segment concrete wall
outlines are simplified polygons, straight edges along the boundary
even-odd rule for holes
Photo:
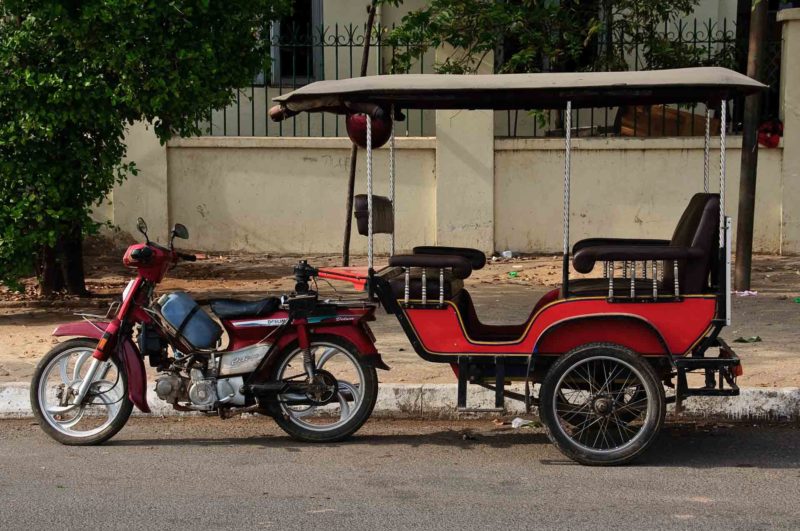
[[[167,150],[169,190],[169,218],[171,223],[180,222],[189,227],[191,235],[188,245],[194,248],[223,251],[236,250],[284,253],[340,253],[341,248],[350,148],[349,140],[334,138],[295,139],[291,138],[212,138],[206,137],[171,142]],[[435,138],[398,138],[397,143],[397,181],[403,184],[397,188],[397,217],[403,220],[397,231],[397,250],[407,249],[414,245],[434,243]],[[374,152],[375,194],[387,194],[388,149],[384,148]],[[365,193],[364,154],[358,165],[356,193]],[[357,234],[354,227],[352,239],[354,253],[366,253],[366,239]],[[388,236],[377,235],[376,253],[388,252]]]
[[[670,238],[677,222],[691,195],[703,189],[703,138],[681,138],[647,139],[620,138],[616,139],[573,139],[571,219],[571,242],[593,236]],[[507,249],[529,252],[559,252],[562,245],[562,210],[564,159],[564,143],[562,139],[496,139],[495,144],[495,247],[499,250]],[[778,252],[781,248],[781,214],[782,202],[781,169],[782,149],[764,150],[760,151],[754,249],[760,252]],[[738,198],[738,182],[741,139],[735,136],[727,142],[727,209],[734,217]],[[718,143],[714,143],[711,154],[710,191],[718,191],[719,173]]]
[[[133,233],[137,216],[147,219],[153,236],[163,240],[170,224],[181,221],[191,229],[190,247],[205,250],[289,253],[340,253],[349,151],[348,140],[332,138],[205,138],[175,140],[164,147],[150,144],[150,157],[138,161],[143,171],[114,192],[111,219],[125,231]],[[461,117],[448,114],[438,120],[454,127],[440,126],[443,138],[398,138],[397,143],[397,185],[398,252],[420,244],[470,245],[487,251],[558,252],[561,246],[563,139],[495,139],[492,148],[490,113],[464,113]],[[692,193],[702,190],[703,144],[698,138],[626,139],[574,139],[573,148],[572,241],[591,236],[646,237],[669,237]],[[754,249],[759,252],[800,252],[794,240],[787,245],[783,223],[786,210],[791,211],[800,194],[785,195],[782,173],[783,149],[760,150]],[[728,211],[734,215],[738,199],[740,139],[734,136],[728,140]],[[387,194],[387,148],[374,152],[375,194]],[[714,143],[711,158],[711,190],[718,190],[718,149]],[[365,183],[363,157],[358,164],[357,193],[364,192]],[[365,239],[353,232],[353,253],[365,253]],[[388,251],[388,237],[376,236],[376,253]],[[465,120],[475,127],[467,127],[468,137],[458,137]],[[132,138],[139,142],[144,128],[132,131]]]

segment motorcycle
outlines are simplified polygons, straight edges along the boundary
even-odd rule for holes
[[[69,339],[52,348],[37,365],[31,385],[31,406],[41,427],[50,437],[66,445],[93,445],[109,440],[125,425],[135,406],[144,413],[150,412],[146,390],[145,357],[156,372],[154,394],[177,410],[215,413],[224,419],[246,412],[269,415],[294,439],[310,442],[331,442],[343,440],[357,431],[369,417],[376,402],[378,388],[377,369],[387,369],[375,347],[375,339],[367,323],[374,320],[375,305],[366,302],[324,301],[310,283],[318,272],[303,260],[294,268],[295,290],[291,294],[251,301],[228,299],[211,300],[209,306],[216,320],[184,291],[156,295],[156,287],[179,261],[196,261],[196,256],[175,250],[174,239],[189,239],[187,227],[177,223],[171,231],[168,248],[148,240],[146,223],[139,217],[138,228],[146,242],[129,246],[122,263],[138,273],[123,290],[121,301],[113,303],[105,317],[81,314],[82,320],[57,326],[52,335]],[[221,348],[223,332],[228,336],[226,346]]]

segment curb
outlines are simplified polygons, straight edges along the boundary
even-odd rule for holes
[[[685,411],[680,418],[703,418],[707,419],[775,421],[800,421],[800,388],[789,387],[785,388],[742,388],[740,397],[696,397],[685,400]],[[372,417],[432,419],[452,419],[467,416],[497,416],[499,413],[458,413],[455,408],[457,384],[384,384],[379,387],[379,395]],[[29,398],[29,383],[0,383],[0,418],[30,418],[32,414]],[[494,408],[494,392],[479,388],[470,388],[467,404],[472,408]],[[153,391],[148,389],[148,400],[154,416],[180,416],[188,414],[175,411],[172,407],[158,399]],[[520,402],[507,400],[505,414],[509,415],[524,414],[524,405]],[[145,415],[135,409],[134,415]],[[671,412],[675,407],[671,405],[667,407]]]

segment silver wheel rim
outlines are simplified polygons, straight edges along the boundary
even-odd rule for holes
[[[654,415],[654,400],[641,372],[630,364],[618,358],[610,356],[595,356],[578,362],[563,373],[555,387],[552,409],[556,423],[555,427],[574,444],[586,451],[607,454],[622,451],[636,444],[646,433],[646,429]]]
[[[324,406],[293,406],[281,403],[280,407],[284,416],[294,424],[310,431],[324,432],[336,429],[346,424],[355,416],[364,400],[365,376],[358,359],[349,351],[331,343],[317,342],[311,344],[312,353],[315,354],[316,368],[328,371],[337,379],[338,390],[334,401]],[[284,359],[277,371],[277,380],[287,379],[295,380],[304,375],[302,350],[297,349]],[[301,396],[292,394],[277,395],[279,401],[301,398]]]
[[[59,433],[74,438],[86,438],[94,436],[106,430],[120,415],[125,397],[125,390],[121,374],[116,361],[110,360],[100,365],[86,396],[80,405],[75,404],[75,394],[89,368],[92,359],[93,348],[77,347],[64,351],[50,361],[44,369],[38,385],[37,396],[41,413],[45,422]]]

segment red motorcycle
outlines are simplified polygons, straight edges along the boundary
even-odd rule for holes
[[[168,248],[149,241],[146,224],[140,217],[138,227],[146,242],[128,247],[122,262],[138,272],[123,291],[121,302],[112,304],[106,317],[83,315],[83,321],[59,325],[53,335],[72,338],[57,345],[37,365],[31,387],[31,404],[43,431],[63,444],[84,445],[103,443],[124,427],[134,407],[148,413],[144,357],[156,371],[154,394],[178,410],[216,413],[224,419],[245,411],[270,415],[290,436],[306,442],[340,441],[356,432],[368,418],[376,402],[378,385],[376,368],[387,369],[375,347],[374,337],[367,323],[374,320],[375,304],[322,301],[308,283],[318,272],[304,261],[295,266],[295,291],[290,295],[251,301],[226,299],[210,300],[210,307],[222,326],[183,291],[156,296],[156,286],[179,260],[194,261],[196,256],[174,250],[174,238],[188,239],[188,229],[179,223],[173,227]],[[223,333],[227,334],[227,345],[221,349]]]

